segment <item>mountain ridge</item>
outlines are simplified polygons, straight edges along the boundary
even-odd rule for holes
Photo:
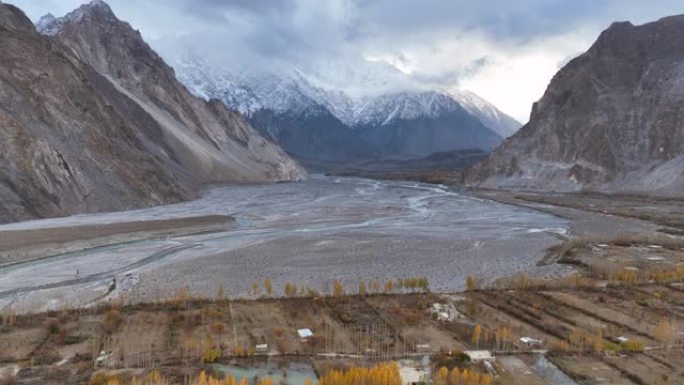
[[[282,180],[297,179],[303,176],[303,172],[276,147],[262,139],[239,114],[225,108],[215,100],[202,101],[192,96],[184,86],[176,80],[175,72],[143,39],[141,35],[126,22],[119,20],[108,5],[102,0],[96,0],[80,7],[61,18],[55,18],[49,23],[44,23],[43,28],[51,32],[53,37],[70,47],[80,58],[91,65],[144,110],[153,119],[162,127],[167,144],[173,148],[179,162],[203,183],[211,183],[225,181],[257,181],[264,175],[266,180]],[[262,161],[270,157],[277,161],[268,165]]]
[[[171,138],[164,121],[150,112],[154,95],[159,102],[166,92],[143,94],[124,86],[134,84],[135,79],[115,76],[110,72],[96,69],[89,57],[59,37],[41,35],[28,17],[18,8],[8,4],[0,3],[0,117],[0,222],[92,212],[115,211],[176,202],[196,197],[199,185],[217,180],[230,181],[268,181],[291,180],[305,173],[277,147],[258,135],[243,118],[217,101],[206,102],[187,95],[185,107],[203,106],[204,110],[192,110],[199,119],[194,131],[181,125],[178,129],[188,135],[205,150],[217,145],[213,153],[192,152],[182,153],[183,145]],[[207,162],[201,156],[209,157],[230,147],[239,148],[234,152],[224,152],[227,161],[222,164]],[[145,64],[139,67],[148,70],[149,79],[164,74],[154,62]],[[171,98],[164,116],[171,120],[173,106],[184,109]],[[267,149],[251,158],[245,155],[261,146]],[[241,143],[236,138],[242,133],[249,134]],[[251,176],[241,174],[248,169],[256,170]],[[139,43],[140,52],[144,52],[145,45]],[[90,3],[100,7],[102,2]],[[109,36],[112,42],[119,37]],[[189,159],[198,159],[194,165]]]
[[[260,131],[282,145],[288,152],[301,160],[318,158],[322,160],[346,162],[367,158],[403,155],[408,158],[423,157],[435,152],[474,149],[489,151],[501,142],[503,137],[515,130],[516,122],[474,94],[463,94],[470,98],[468,103],[459,103],[454,95],[442,91],[416,88],[391,90],[379,95],[351,95],[342,90],[322,86],[326,82],[315,78],[296,68],[284,74],[260,73],[255,70],[217,70],[200,59],[181,54],[167,54],[176,69],[179,79],[196,95],[206,98],[218,98],[230,107],[246,115]],[[352,152],[328,147],[325,142],[334,140],[356,147]],[[373,80],[381,85],[388,83],[384,79],[368,80],[369,74],[358,75],[373,84]],[[496,131],[484,124],[485,120],[501,129]],[[409,140],[415,140],[423,145],[410,145]],[[300,127],[293,123],[296,119],[300,122]],[[297,137],[305,138],[300,142],[296,142]],[[308,146],[319,146],[313,149]]]
[[[571,61],[555,75],[542,98],[533,106],[530,122],[509,139],[484,162],[464,171],[464,183],[474,187],[569,191],[595,191],[613,193],[641,193],[669,195],[684,192],[684,117],[684,30],[684,14],[637,26],[627,22],[617,22],[601,33],[589,50]]]

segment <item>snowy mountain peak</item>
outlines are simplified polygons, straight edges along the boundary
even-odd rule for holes
[[[499,110],[493,105],[479,96],[469,91],[461,90],[450,94],[460,103],[467,111],[477,117],[487,126],[491,128],[503,138],[507,138],[514,134],[522,126],[519,122]]]
[[[355,110],[355,125],[387,125],[399,119],[406,120],[412,120],[420,118],[433,118],[463,109],[455,100],[448,95],[435,91],[429,91],[427,92],[402,92],[368,99]]]
[[[49,13],[40,18],[36,24],[37,31],[44,35],[53,36],[58,34],[64,26],[71,22],[80,22],[83,18],[96,16],[102,18],[112,21],[118,20],[107,3],[102,0],[93,0],[89,3],[84,4],[75,10],[62,17],[57,18]]]
[[[36,23],[36,27],[38,31],[42,34],[51,36],[56,34],[60,30],[55,29],[56,23],[55,24],[56,17],[50,13],[48,13],[40,18]]]
[[[503,138],[508,137],[519,128],[520,124],[480,97],[468,91],[450,92],[426,88],[416,84],[394,67],[386,63],[365,61],[351,63],[329,62],[307,67],[283,68],[276,73],[251,69],[240,69],[225,67],[213,67],[197,57],[189,55],[181,56],[168,55],[170,62],[175,69],[180,80],[195,94],[205,99],[218,98],[232,108],[248,116],[259,110],[266,109],[279,113],[287,113],[293,116],[306,116],[318,114],[324,109],[348,127],[389,125],[398,119],[411,120],[422,118],[434,118],[457,111],[472,115]]]
[[[73,12],[72,13],[78,14],[82,14],[96,12],[101,14],[114,15],[110,7],[105,1],[101,0],[92,0],[91,2],[84,4]]]

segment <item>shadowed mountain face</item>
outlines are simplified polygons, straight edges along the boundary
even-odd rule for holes
[[[502,142],[502,138],[449,96],[433,92],[420,93],[407,93],[388,95],[376,98],[365,106],[365,116],[351,125],[345,123],[331,113],[329,109],[312,101],[309,108],[302,111],[296,110],[275,111],[271,109],[260,109],[250,114],[250,122],[265,136],[270,137],[295,157],[310,167],[326,169],[333,164],[338,165],[372,160],[379,162],[400,159],[419,159],[435,153],[475,149],[488,152]]]
[[[327,169],[330,164],[346,164],[372,160],[379,162],[400,159],[419,159],[436,153],[477,149],[488,152],[502,141],[501,137],[486,127],[476,118],[447,96],[430,93],[401,96],[395,95],[388,96],[369,106],[379,116],[373,116],[350,127],[331,114],[327,108],[314,104],[302,111],[291,110],[279,112],[268,109],[257,110],[251,114],[250,121],[264,135],[281,144],[287,151],[310,167]],[[424,95],[426,99],[442,98],[435,102],[437,112],[431,115],[417,110],[423,108],[423,104],[415,103],[415,99]]]
[[[614,24],[604,32],[587,52],[568,63],[553,79],[543,97],[533,108],[529,123],[507,141],[485,161],[464,172],[465,182],[470,185],[491,188],[516,188],[567,191],[592,190],[607,192],[626,192],[674,195],[684,192],[684,16],[674,16],[640,26],[634,26],[628,22]]]
[[[16,7],[0,3],[0,176],[0,222],[84,212],[118,210],[177,201],[194,197],[198,184],[216,181],[264,181],[287,180],[303,175],[301,169],[276,146],[259,136],[239,115],[227,110],[218,102],[204,102],[191,97],[183,87],[173,82],[172,71],[140,40],[132,40],[137,33],[123,34],[126,29],[114,30],[100,23],[102,18],[119,23],[105,4],[99,1],[80,8],[73,20],[54,19],[65,28],[69,27],[78,43],[67,47],[61,37],[46,37],[38,33],[30,20]],[[101,35],[76,34],[75,24],[91,19],[91,27]],[[91,38],[102,43],[97,49],[80,50]]]

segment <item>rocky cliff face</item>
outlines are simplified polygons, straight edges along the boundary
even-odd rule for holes
[[[541,100],[533,106],[529,123],[509,139],[485,161],[463,173],[467,185],[491,188],[515,188],[566,191],[592,190],[607,192],[648,193],[671,195],[684,192],[684,16],[673,16],[638,27],[626,22],[614,24],[602,34],[588,51],[570,62],[556,74]]]
[[[227,108],[217,100],[204,101],[192,95],[176,78],[174,72],[143,40],[139,32],[117,18],[106,3],[96,0],[61,18],[45,18],[38,23],[40,31],[52,36],[72,49],[78,58],[89,64],[118,90],[125,95],[162,128],[164,144],[173,149],[176,161],[200,182],[245,181],[274,181],[298,179],[304,176],[304,171],[277,146],[260,136],[241,115]]]
[[[0,138],[0,198],[0,219],[5,221],[24,219],[40,216],[54,216],[83,211],[124,209],[128,207],[174,201],[190,197],[193,192],[157,158],[146,153],[145,140],[154,141],[160,134],[159,128],[134,119],[111,108],[110,102],[95,90],[96,84],[107,84],[106,80],[90,67],[70,54],[65,47],[47,40],[36,32],[30,20],[18,9],[10,5],[0,4]]]
[[[280,180],[298,176],[301,170],[276,147],[257,135],[242,118],[223,108],[218,102],[177,101],[183,95],[160,92],[155,97],[168,103],[169,108],[154,110],[141,95],[127,90],[135,84],[133,77],[127,78],[129,83],[113,81],[111,74],[89,64],[89,59],[64,45],[59,39],[45,37],[38,33],[29,19],[16,7],[0,3],[0,222],[87,212],[116,210],[172,202],[193,197],[199,183],[217,180]],[[156,72],[143,51],[143,45],[131,48],[142,56],[140,63],[129,63],[133,68],[142,69],[148,78],[166,79],[164,72]],[[174,136],[168,131],[174,110],[193,116],[195,126],[178,125]],[[227,145],[251,149],[264,148],[271,156],[249,158],[243,154],[251,152],[223,152]],[[185,137],[199,137],[209,145],[198,146],[187,153],[180,143]],[[143,83],[141,71],[129,76],[121,73],[119,77],[134,76],[141,80],[138,88],[154,87],[152,82]],[[235,163],[214,162],[218,152]],[[202,106],[207,116],[192,111],[193,106]],[[247,175],[248,168],[256,172]]]

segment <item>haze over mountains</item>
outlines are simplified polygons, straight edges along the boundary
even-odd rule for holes
[[[211,63],[190,51],[179,54],[175,43],[166,55],[176,70],[180,80],[197,95],[207,99],[216,98],[246,115],[261,132],[281,144],[287,152],[308,163],[357,161],[370,159],[419,158],[440,152],[477,149],[488,152],[517,130],[520,124],[478,96],[469,92],[449,93],[415,84],[405,75],[387,63],[362,60],[329,62],[318,66],[298,67],[284,65],[275,69],[233,67],[228,62]]]
[[[15,6],[0,3],[0,91],[0,118],[1,152],[0,219],[4,221],[96,211],[113,210],[172,202],[193,197],[201,184],[216,182],[258,182],[292,180],[303,177],[306,172],[277,146],[261,137],[240,114],[233,112],[218,101],[206,102],[192,96],[175,78],[173,72],[149,47],[129,25],[118,20],[103,1],[93,1],[61,19],[45,19],[40,23],[41,31],[51,36],[40,35],[30,20]]]
[[[529,123],[509,139],[486,160],[465,172],[465,181],[469,186],[562,191],[590,190],[608,192],[646,193],[678,196],[684,191],[684,14],[665,18],[637,27],[628,22],[615,23],[603,32],[588,51],[568,63],[553,79],[541,100],[534,105]]]

